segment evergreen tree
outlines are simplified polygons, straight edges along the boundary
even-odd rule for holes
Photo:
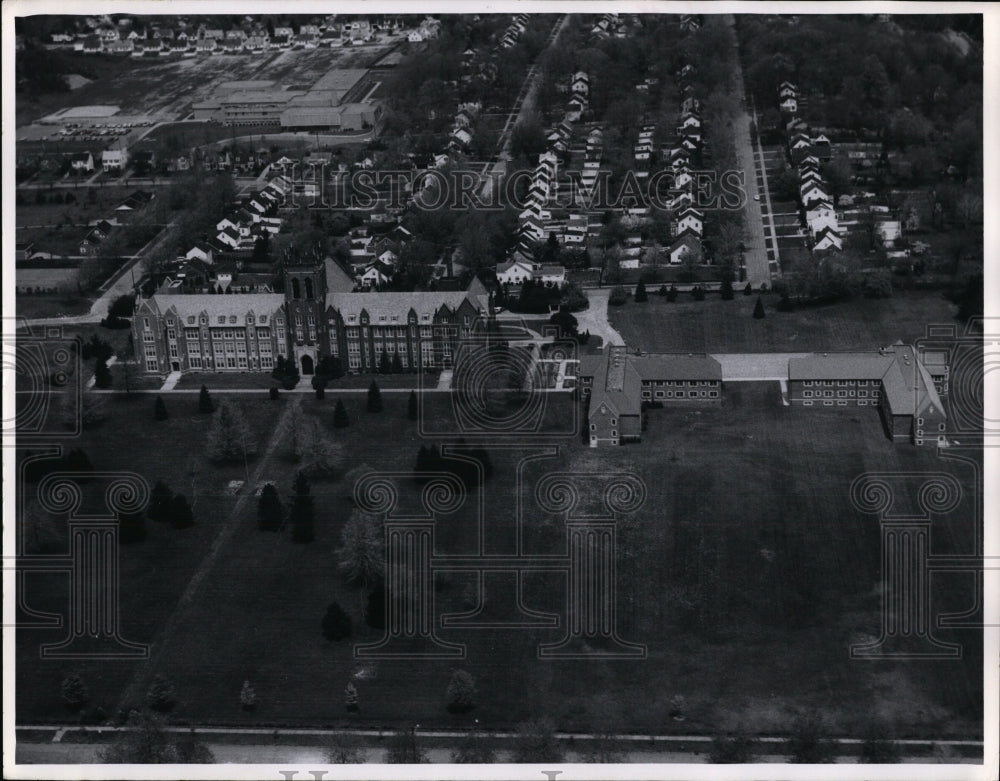
[[[178,528],[185,528],[194,524],[194,518],[193,511],[186,497],[178,493],[173,498],[171,504],[171,516],[170,520],[173,527]]]
[[[403,373],[403,368],[401,358],[398,352],[393,354],[391,361],[391,372],[394,374],[399,374]]]
[[[387,596],[383,585],[380,583],[369,593],[366,605],[365,616],[365,620],[368,625],[375,629],[385,629],[386,602]]]
[[[734,296],[734,292],[731,280],[727,276],[722,282],[720,289],[721,300],[733,300]]]
[[[705,297],[705,293],[704,288],[700,285],[696,285],[691,292],[693,300],[698,301],[703,301]]]
[[[373,380],[368,390],[367,403],[367,411],[370,413],[378,413],[382,411],[382,405],[381,394],[377,383]]]
[[[141,541],[146,538],[145,519],[144,511],[140,510],[135,512],[121,513],[118,514],[119,527],[119,542],[123,544],[129,544]]]
[[[97,357],[95,361],[95,368],[94,373],[95,383],[95,387],[99,389],[109,389],[112,384],[112,378],[110,370],[107,365],[106,360],[102,357]]]
[[[240,407],[234,402],[225,398],[220,404],[217,413],[213,418],[207,436],[206,452],[210,459],[217,462],[237,462],[256,453],[256,439]]]
[[[640,303],[648,301],[648,294],[644,283],[641,279],[636,286],[634,296],[634,300],[636,303]]]
[[[761,319],[765,318],[765,310],[762,299],[758,296],[753,313],[753,319]]]
[[[342,400],[338,399],[336,403],[333,419],[333,424],[334,428],[345,428],[349,426],[349,419],[344,405]]]
[[[202,384],[199,395],[199,412],[209,414],[214,412],[214,404],[206,386]]]
[[[338,641],[346,638],[350,636],[352,629],[352,623],[350,617],[341,607],[338,602],[332,602],[328,607],[322,622],[322,631],[325,638],[330,641]]]
[[[665,285],[666,284],[662,284],[658,290],[658,295],[662,297],[666,297],[667,295],[667,289]]]
[[[157,421],[163,421],[168,419],[168,413],[162,396],[157,395],[154,406],[154,416]]]
[[[675,285],[672,284],[668,291],[666,295],[667,301],[672,303],[676,301],[678,296],[678,291]]]
[[[170,520],[170,516],[172,509],[173,492],[162,480],[158,480],[155,484],[151,492],[147,512],[149,519],[155,522],[164,522]]]
[[[384,570],[385,546],[383,529],[378,516],[355,508],[342,529],[342,545],[336,552],[338,564],[349,583],[367,587],[380,578]]]
[[[421,445],[418,451],[413,471],[415,472],[419,480],[419,474],[428,470],[428,450],[426,446]]]
[[[408,418],[411,420],[417,420],[419,417],[419,402],[415,390],[411,390],[408,400]]]
[[[304,544],[310,542],[314,539],[314,508],[308,480],[303,473],[298,472],[293,488],[293,499],[290,511],[290,520],[292,527],[292,535],[293,541]]]
[[[746,297],[752,295],[753,289],[751,283],[748,281],[744,288],[743,293]]]
[[[391,363],[387,352],[383,351],[380,353],[378,371],[382,375],[391,373]]]
[[[359,709],[359,698],[357,690],[353,683],[349,682],[345,689],[345,701],[346,709],[350,712],[357,712]]]
[[[276,487],[271,483],[266,483],[263,488],[258,504],[258,525],[261,530],[277,532],[281,527],[283,519],[283,508]]]

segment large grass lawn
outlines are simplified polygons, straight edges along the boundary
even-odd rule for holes
[[[898,734],[977,736],[981,678],[980,633],[938,633],[966,644],[963,661],[851,661],[848,646],[879,634],[879,533],[876,519],[853,511],[847,489],[861,472],[951,471],[971,489],[970,472],[931,453],[884,440],[874,410],[806,410],[781,407],[775,384],[730,386],[723,407],[699,410],[651,410],[643,443],[593,451],[571,436],[549,455],[528,440],[490,449],[493,473],[482,492],[472,489],[463,508],[437,519],[437,551],[452,554],[516,552],[518,502],[523,506],[523,553],[562,554],[566,535],[561,520],[538,509],[536,483],[549,472],[579,474],[588,513],[607,473],[634,471],[648,487],[645,507],[620,521],[617,601],[621,636],[648,647],[646,660],[554,660],[537,658],[537,644],[561,638],[553,628],[440,628],[441,639],[467,644],[466,660],[384,660],[367,664],[367,678],[356,680],[362,709],[352,721],[372,725],[419,721],[424,726],[468,724],[473,716],[491,728],[546,714],[568,729],[603,726],[626,730],[714,732],[740,725],[767,733],[786,731],[799,711],[820,712],[835,730],[856,731],[861,713],[888,722]],[[364,591],[344,584],[335,553],[352,506],[342,471],[364,463],[383,471],[408,473],[421,443],[418,424],[408,419],[406,394],[386,394],[382,414],[367,414],[361,393],[345,400],[352,423],[347,429],[331,429],[333,399],[299,398],[301,416],[315,416],[340,450],[342,469],[333,479],[314,481],[316,540],[306,546],[256,528],[254,503],[248,503],[191,603],[181,608],[169,637],[156,634],[235,503],[223,488],[243,467],[215,468],[202,459],[204,418],[193,412],[195,398],[168,398],[172,417],[165,425],[152,422],[148,403],[120,403],[113,420],[83,437],[96,465],[131,469],[199,496],[198,525],[186,531],[155,527],[146,541],[123,549],[123,612],[126,637],[156,641],[152,663],[123,662],[70,665],[38,659],[37,643],[55,633],[27,632],[19,640],[19,704],[24,721],[65,719],[57,688],[65,670],[79,668],[102,706],[115,706],[132,675],[166,674],[177,686],[176,720],[254,724],[334,725],[347,722],[342,690],[359,669],[352,645],[380,639],[363,621]],[[522,599],[528,609],[559,614],[565,610],[562,575],[535,574],[524,577]],[[966,500],[954,513],[935,521],[934,552],[968,551],[971,504]],[[444,706],[447,682],[456,667],[476,676],[479,706],[470,716],[449,715]],[[487,577],[485,617],[498,622],[516,617],[511,576],[500,573]],[[437,614],[467,610],[470,573],[436,574]],[[936,609],[962,609],[972,602],[967,580],[955,575],[934,579]],[[320,630],[323,613],[334,599],[352,615],[355,631],[348,641],[327,643]],[[284,442],[263,470],[287,499],[296,468]],[[262,433],[274,425],[287,398],[281,402],[247,401],[249,415]],[[256,711],[241,711],[238,692],[248,678],[260,697]],[[416,507],[416,485],[406,476],[397,479],[403,507]],[[425,414],[442,420],[449,397],[428,393]],[[43,603],[56,606],[62,592],[50,584]],[[558,395],[554,410],[565,417],[569,395]],[[679,694],[684,721],[671,718]]]
[[[746,352],[868,350],[893,343],[899,339],[908,342],[925,335],[927,325],[954,324],[954,307],[936,291],[896,293],[891,299],[877,300],[859,298],[851,301],[781,313],[773,309],[776,297],[766,296],[766,318],[759,320],[751,318],[757,296],[745,296],[739,290],[733,301],[722,301],[717,294],[709,294],[703,302],[693,301],[689,295],[683,294],[672,304],[652,293],[646,303],[637,304],[632,300],[620,307],[609,306],[609,320],[622,336],[629,347],[638,347],[649,352]]]

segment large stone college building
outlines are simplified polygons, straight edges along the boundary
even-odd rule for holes
[[[293,360],[303,375],[312,375],[319,360],[327,356],[339,357],[346,372],[376,371],[385,352],[390,360],[397,354],[403,369],[450,367],[459,341],[470,334],[475,319],[489,315],[489,296],[477,279],[465,292],[353,292],[354,283],[331,258],[319,263],[287,264],[283,267],[284,293],[243,293],[209,294],[162,293],[138,300],[133,321],[133,337],[145,372],[159,374],[194,371],[230,372],[271,371],[279,355]]]

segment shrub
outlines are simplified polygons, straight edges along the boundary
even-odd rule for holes
[[[693,300],[698,301],[703,301],[705,297],[705,293],[704,289],[701,285],[697,285],[692,289],[691,293]]]
[[[613,288],[609,296],[609,304],[616,306],[620,306],[626,303],[628,299],[628,295],[624,287],[619,285]]]
[[[452,675],[446,691],[447,705],[448,711],[452,713],[465,713],[475,708],[476,689],[473,676],[465,670],[456,670]]]
[[[734,296],[734,292],[731,280],[727,278],[722,281],[720,289],[720,295],[722,300],[733,300]]]
[[[257,705],[257,696],[254,689],[249,680],[245,680],[243,683],[240,695],[240,701],[241,707],[245,710],[252,710]]]
[[[675,285],[672,284],[667,293],[666,296],[668,302],[676,302],[678,295],[678,291]]]
[[[164,421],[168,419],[168,413],[162,396],[157,395],[154,406],[154,416],[157,421]]]
[[[634,301],[637,303],[642,303],[648,301],[648,294],[644,282],[640,279],[636,287],[634,295]]]
[[[665,285],[661,285],[657,292],[659,296],[664,297],[666,297],[668,293],[666,286]]]
[[[99,389],[109,389],[112,384],[112,376],[105,359],[98,357],[95,361],[94,380],[95,378],[95,387]]]
[[[174,688],[172,683],[161,675],[156,675],[153,680],[146,694],[146,701],[150,708],[159,712],[167,712],[173,708],[176,702]]]
[[[78,674],[73,673],[66,676],[61,683],[61,694],[64,701],[73,712],[78,711],[89,701],[90,697],[89,691],[82,679]]]
[[[357,712],[359,709],[359,696],[356,688],[352,682],[349,682],[345,688],[345,705],[348,712]]]
[[[753,313],[753,319],[765,319],[765,311],[762,299],[758,296]]]
[[[345,612],[337,602],[332,602],[328,607],[322,622],[322,629],[324,637],[328,640],[333,641],[337,641],[348,638],[352,631],[352,624],[350,616]]]
[[[269,396],[270,400],[278,400],[280,393],[279,389],[277,387],[273,387],[269,389]]]
[[[178,493],[173,498],[171,504],[171,525],[175,528],[186,528],[194,524],[194,518],[193,511],[186,497]]]
[[[752,295],[753,290],[750,282],[747,282],[746,286],[744,288],[743,293],[746,297]]]

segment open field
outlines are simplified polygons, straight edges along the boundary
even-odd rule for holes
[[[482,495],[474,488],[458,511],[437,518],[437,550],[448,554],[516,551],[516,505],[524,503],[523,552],[560,554],[566,535],[560,520],[538,509],[533,496],[538,478],[553,471],[583,474],[589,487],[611,472],[634,471],[648,486],[645,507],[620,522],[618,556],[618,626],[622,638],[648,646],[646,660],[539,660],[536,645],[561,638],[559,629],[439,629],[440,638],[468,644],[466,660],[386,660],[365,664],[358,715],[347,719],[343,689],[359,670],[352,645],[381,637],[363,621],[364,590],[347,586],[337,570],[335,550],[352,507],[342,470],[365,463],[386,471],[410,471],[420,441],[418,424],[406,418],[406,394],[385,394],[382,414],[364,413],[364,393],[344,399],[352,422],[348,429],[331,429],[333,399],[300,398],[302,417],[315,417],[340,449],[342,468],[333,480],[313,480],[317,539],[306,546],[256,528],[254,502],[248,503],[192,602],[181,611],[169,637],[156,635],[237,499],[225,494],[225,481],[242,477],[242,465],[220,468],[203,461],[205,417],[194,412],[195,397],[168,397],[171,420],[159,424],[152,419],[152,399],[112,402],[112,418],[80,441],[99,467],[131,469],[198,498],[196,527],[180,530],[152,526],[148,540],[122,548],[122,632],[132,640],[156,642],[154,662],[68,663],[38,659],[37,643],[55,639],[56,631],[29,630],[20,637],[19,706],[25,722],[65,718],[57,687],[66,670],[80,669],[98,703],[111,715],[130,676],[169,675],[177,688],[176,720],[260,725],[393,725],[402,713],[425,726],[467,726],[475,716],[486,727],[504,727],[529,716],[550,715],[565,729],[603,726],[626,730],[714,732],[741,724],[765,733],[785,731],[800,709],[824,716],[834,732],[851,729],[863,712],[894,726],[897,735],[976,736],[981,659],[974,651],[979,633],[939,636],[968,643],[963,661],[850,661],[847,646],[878,634],[878,525],[852,509],[847,490],[856,475],[869,471],[948,471],[972,488],[966,467],[884,439],[874,410],[808,410],[781,407],[775,384],[729,387],[723,407],[701,410],[652,410],[643,444],[596,451],[564,438],[557,454],[525,463],[522,458],[542,453],[523,441],[508,449],[490,446],[493,473]],[[934,552],[968,552],[971,526],[967,499],[955,512],[935,521]],[[443,694],[453,668],[467,668],[477,679],[479,707],[468,716],[449,715]],[[524,605],[558,615],[564,610],[561,578],[535,573],[524,578]],[[437,574],[434,581],[439,614],[468,609],[470,574]],[[486,577],[486,618],[511,620],[512,582],[501,572]],[[331,644],[319,632],[323,612],[334,599],[353,617],[353,637]],[[934,579],[935,603],[955,610],[971,603],[966,581],[956,576]],[[284,442],[263,471],[287,500],[296,468]],[[28,584],[33,607],[59,609],[63,586],[56,576],[38,577]],[[244,401],[262,443],[286,402]],[[246,678],[254,683],[260,703],[252,713],[239,709],[239,690]],[[426,412],[439,421],[450,398],[428,393]],[[398,483],[404,507],[415,507],[415,485],[405,477]],[[683,722],[671,718],[676,695],[684,697]],[[478,499],[485,499],[484,539],[479,541]],[[598,509],[587,486],[584,512]]]
[[[751,318],[757,295],[745,296],[739,289],[733,301],[723,301],[715,294],[709,294],[703,302],[696,302],[682,293],[674,304],[651,292],[648,302],[638,305],[631,300],[621,307],[609,306],[609,321],[621,334],[630,348],[638,347],[647,352],[756,352],[869,350],[890,344],[899,339],[908,342],[925,335],[927,325],[953,323],[954,308],[938,291],[896,292],[892,298],[880,300],[858,298],[851,301],[802,309],[789,313],[776,312],[772,307],[777,300],[775,296],[764,296],[768,314],[762,321]]]
[[[218,84],[228,81],[267,79],[286,84],[311,84],[331,68],[347,68],[366,67],[381,57],[390,46],[386,45],[336,49],[324,48],[267,52],[259,55],[240,54],[208,56],[159,58],[154,60],[65,54],[60,55],[73,64],[72,69],[84,75],[99,70],[102,77],[71,92],[46,98],[34,104],[19,105],[17,124],[21,125],[47,115],[59,108],[89,105],[116,105],[124,113],[155,113],[166,119],[179,119],[188,113],[191,104],[209,98]]]

